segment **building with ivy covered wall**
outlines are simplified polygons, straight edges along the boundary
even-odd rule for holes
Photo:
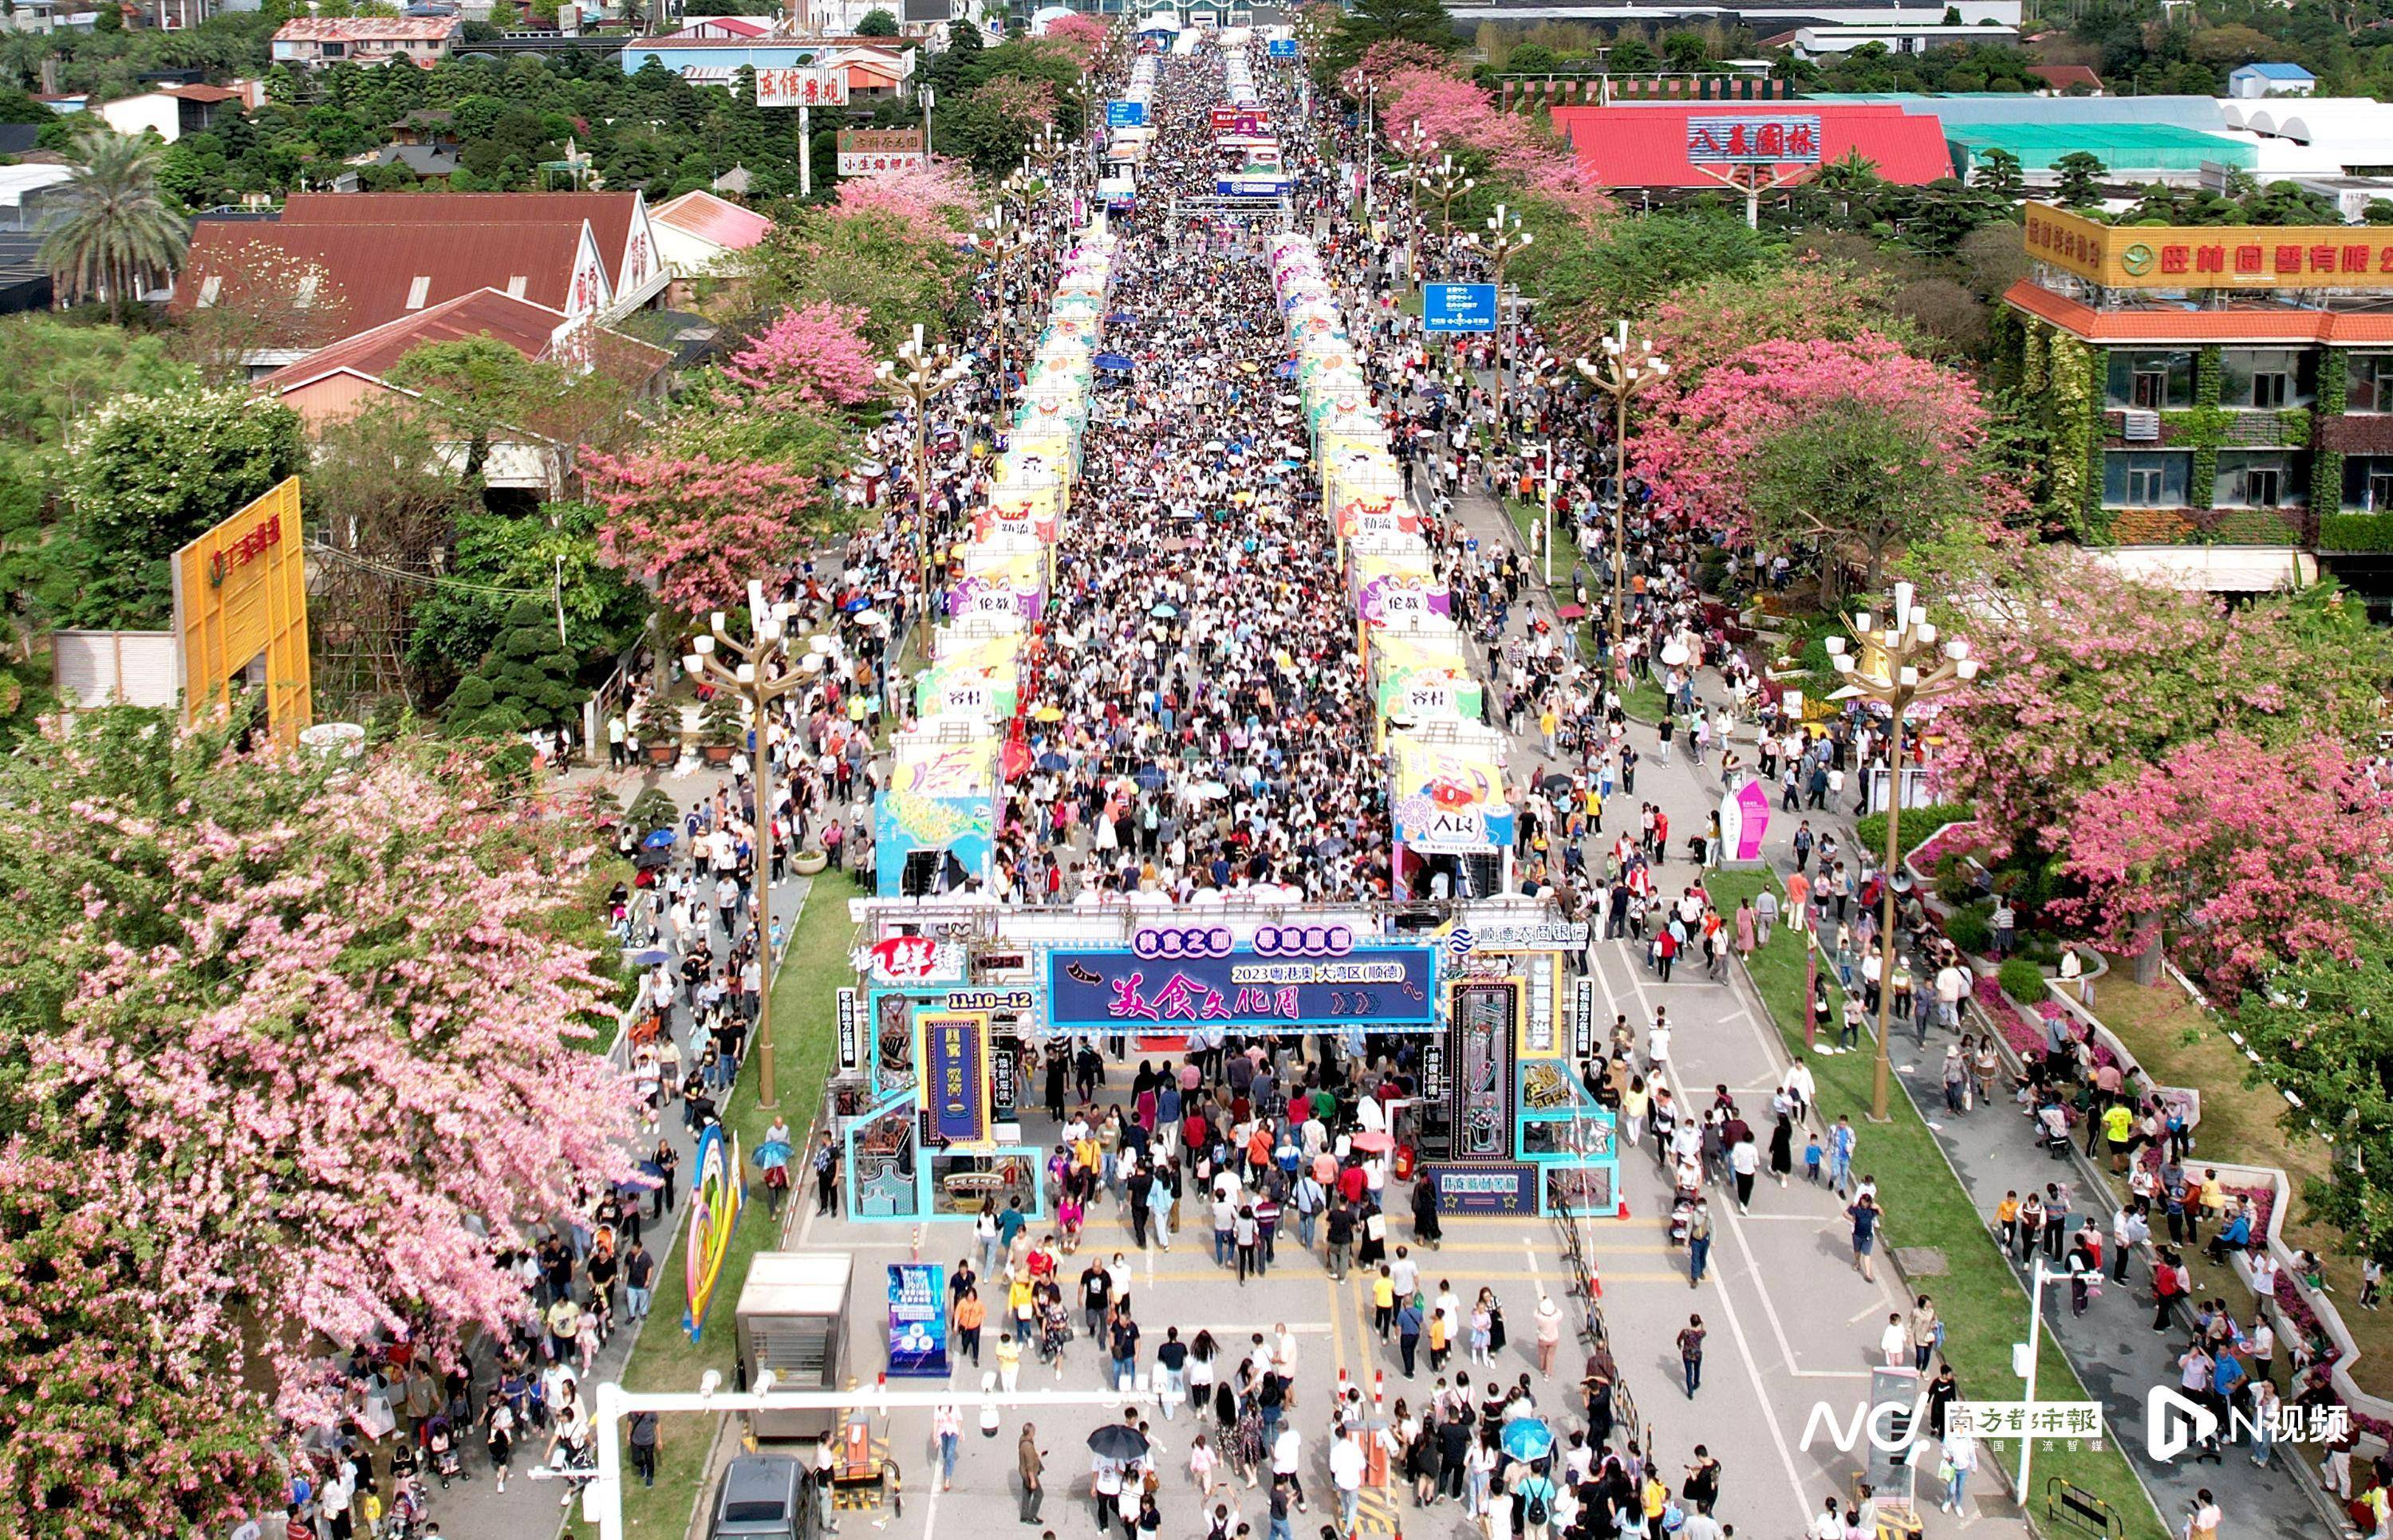
[[[2306,581],[2321,555],[2393,553],[2393,230],[2365,227],[2114,227],[2059,207],[2031,203],[2023,231],[2031,271],[2005,295],[1996,385],[2019,393],[2046,449],[2041,489],[2048,522],[2113,552],[2123,567],[2177,570],[2186,581],[2226,591],[2250,591]]]

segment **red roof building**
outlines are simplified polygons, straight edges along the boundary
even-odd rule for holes
[[[488,287],[577,319],[608,310],[610,287],[588,223],[427,223],[411,226],[201,219],[169,307],[179,313],[222,305],[276,316],[278,335],[251,350],[251,364],[283,364],[327,344]]]
[[[634,399],[660,393],[673,356],[667,350],[486,287],[346,338],[255,381],[253,389],[294,410],[312,432],[319,432],[376,404],[410,398],[412,393],[385,378],[391,367],[418,346],[487,337],[533,360],[584,368],[619,385]],[[576,417],[606,403],[561,404],[553,421],[531,418],[496,436],[484,472],[487,484],[556,495],[562,488],[573,447],[599,419]],[[464,445],[443,444],[443,461],[462,465]]]
[[[612,304],[627,310],[661,289],[666,279],[644,195],[636,191],[619,192],[292,192],[285,202],[280,222],[286,227],[323,224],[373,225],[402,229],[438,229],[456,224],[551,225],[569,230],[586,224],[595,239]],[[481,281],[503,288],[503,278],[487,278]]]
[[[1696,166],[1688,156],[1689,119],[1818,117],[1822,162],[1834,161],[1857,150],[1886,181],[1920,186],[1955,174],[1938,118],[1909,113],[1891,104],[1795,102],[1690,102],[1555,109],[1551,115],[1555,128],[1568,138],[1591,182],[1605,188],[1717,189],[1721,183]]]

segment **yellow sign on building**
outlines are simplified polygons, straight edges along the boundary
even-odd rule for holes
[[[2152,289],[2393,289],[2393,229],[2371,227],[2111,226],[2047,204],[2028,204],[2023,244],[2028,256],[2108,287]]]
[[[182,684],[187,717],[227,705],[235,687],[258,689],[264,697],[268,724],[278,739],[291,743],[312,720],[312,695],[299,479],[286,479],[178,551],[171,562],[175,622],[184,673]]]

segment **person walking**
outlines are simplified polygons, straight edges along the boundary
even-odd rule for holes
[[[1538,1370],[1541,1377],[1551,1378],[1554,1361],[1562,1336],[1563,1317],[1561,1311],[1550,1296],[1541,1293],[1534,1318],[1535,1335]]]
[[[1026,1421],[1017,1444],[1017,1468],[1022,1483],[1022,1493],[1018,1514],[1019,1522],[1038,1525],[1044,1491],[1043,1487],[1044,1454],[1037,1445],[1035,1424]]]
[[[1852,1226],[1851,1242],[1856,1263],[1865,1280],[1875,1282],[1873,1255],[1882,1213],[1873,1194],[1864,1190],[1846,1210]]]
[[[1700,1314],[1690,1314],[1688,1325],[1678,1333],[1677,1343],[1682,1364],[1682,1375],[1687,1399],[1693,1400],[1701,1384],[1703,1346],[1706,1331]]]
[[[955,1465],[959,1456],[962,1421],[960,1410],[951,1401],[939,1406],[934,1414],[934,1433],[939,1466],[939,1483],[935,1491],[952,1490]]]
[[[1699,1287],[1706,1272],[1712,1238],[1712,1220],[1706,1199],[1699,1194],[1688,1220],[1687,1235],[1689,1260],[1689,1283],[1691,1288]]]

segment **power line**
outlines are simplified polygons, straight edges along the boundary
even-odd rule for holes
[[[507,589],[475,583],[462,580],[410,571],[374,562],[317,539],[305,543],[308,552],[330,557],[352,568],[405,581],[501,597],[550,598],[550,591]]]

